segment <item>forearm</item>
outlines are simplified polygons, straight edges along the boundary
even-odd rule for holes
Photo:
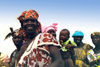
[[[59,48],[58,48],[54,46],[50,46],[50,52],[53,57],[51,58],[54,59],[52,63],[53,64],[48,65],[48,67],[63,67],[64,63],[64,61],[63,61],[60,53]]]
[[[46,67],[64,67],[64,61],[62,60],[57,60],[55,61],[51,64]]]

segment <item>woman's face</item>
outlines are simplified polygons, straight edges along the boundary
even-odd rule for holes
[[[54,29],[51,29],[46,32],[49,33],[53,35],[55,37],[56,37],[56,33]]]
[[[82,42],[83,36],[74,36],[73,39],[74,37],[74,42],[77,44]]]
[[[32,33],[33,31],[33,33],[36,32],[37,24],[37,20],[35,19],[28,19],[24,21],[23,25],[26,32]]]
[[[98,36],[93,36],[92,38],[91,36],[93,44],[95,45],[100,44],[100,37]]]

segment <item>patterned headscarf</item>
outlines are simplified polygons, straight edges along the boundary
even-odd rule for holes
[[[57,27],[55,27],[59,24],[57,23],[53,23],[52,25],[48,26],[46,26],[42,27],[42,31],[43,33],[47,33],[47,31],[51,29],[55,30],[55,33],[57,31]]]
[[[36,19],[38,24],[38,26],[36,30],[37,33],[40,33],[41,31],[41,25],[39,21],[38,22],[39,13],[38,15],[37,11],[33,10],[28,10],[30,11],[26,11],[22,12],[22,13],[18,18],[18,19],[21,23],[22,25],[23,23],[23,21],[27,19]]]
[[[95,36],[99,36],[100,38],[100,32],[93,32],[91,35],[91,37]]]
[[[18,18],[18,20],[22,21],[28,19],[37,19],[37,21],[39,16],[38,13],[34,10],[28,10],[30,11],[26,11],[22,12],[22,13]]]

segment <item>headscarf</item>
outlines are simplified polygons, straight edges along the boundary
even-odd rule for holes
[[[22,13],[18,18],[19,22],[20,21],[22,28],[23,26],[23,21],[27,19],[36,19],[38,24],[38,26],[36,30],[37,33],[40,33],[41,31],[41,25],[39,21],[38,22],[39,13],[38,15],[37,11],[33,10],[28,10],[30,11],[26,11],[22,12]]]
[[[46,26],[42,27],[42,31],[43,33],[47,33],[47,31],[51,29],[55,30],[55,33],[57,31],[57,27],[55,27],[59,24],[57,23],[53,23],[52,25],[48,26]]]
[[[80,31],[75,31],[75,32],[72,36],[72,37],[76,36],[80,36],[84,37],[84,33]]]
[[[22,13],[18,18],[18,20],[22,21],[28,19],[37,19],[37,21],[39,16],[38,13],[34,10],[28,10],[30,11],[26,11],[22,12]]]
[[[94,36],[99,36],[100,38],[100,32],[93,32],[92,34],[91,32],[91,37]]]

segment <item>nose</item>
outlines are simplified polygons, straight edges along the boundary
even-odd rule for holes
[[[32,24],[31,20],[30,22],[29,20],[28,24]]]
[[[97,38],[92,39],[95,41],[97,41]]]
[[[64,37],[65,36],[60,36],[60,39],[63,39]]]

